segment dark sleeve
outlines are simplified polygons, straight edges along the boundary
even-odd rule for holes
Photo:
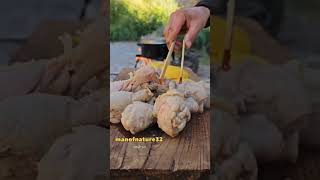
[[[220,5],[221,7],[221,4],[222,0],[201,0],[200,2],[195,5],[198,6],[202,6],[206,7],[210,10],[210,14],[213,14],[214,9],[217,9]],[[206,27],[210,26],[210,18],[209,18],[207,23],[206,26]]]
[[[211,9],[210,10],[211,15],[213,13],[212,9],[213,10],[212,6],[212,2],[210,2],[215,0],[201,0],[200,2],[195,5],[198,6],[203,6],[209,8],[207,9]]]
[[[210,13],[213,14],[213,12],[218,13],[220,13],[216,11],[221,11],[223,9],[226,2],[225,0],[200,0],[200,2],[195,6],[202,6],[206,7],[210,9]]]

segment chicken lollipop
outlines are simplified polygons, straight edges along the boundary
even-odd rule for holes
[[[124,84],[123,85],[121,90],[124,91],[128,91],[135,92],[143,88],[145,84],[155,83],[159,83],[159,79],[158,75],[156,71],[153,67],[146,65],[143,66],[133,73],[133,76]]]
[[[143,89],[141,90],[136,92],[136,93],[124,91],[120,91],[112,92],[110,95],[110,122],[113,123],[120,123],[121,118],[121,114],[128,105],[133,103],[135,101],[141,101],[145,102],[149,101],[153,97],[153,93],[149,90],[147,89]]]
[[[191,119],[191,115],[190,110],[197,111],[196,106],[197,108],[198,104],[190,99],[185,98],[184,94],[174,89],[172,89],[167,92],[159,96],[156,100],[153,111],[154,116],[158,118],[157,122],[160,129],[161,129],[167,134],[172,137],[174,137],[178,135],[184,128],[187,122]]]
[[[153,108],[153,106],[149,104],[137,101],[132,104],[128,105],[122,114],[121,122],[124,128],[129,131],[133,134],[135,134],[145,129],[155,122],[152,114]]]
[[[110,94],[110,122],[113,123],[120,123],[121,115],[121,114],[126,107],[130,104],[132,103],[132,92],[120,91],[116,92],[114,92]]]
[[[209,108],[210,104],[209,99],[210,92],[206,86],[206,83],[202,82],[197,82],[189,81],[191,82],[186,82],[177,85],[177,90],[178,90],[185,93],[188,96],[192,97],[198,103],[199,107],[199,111],[200,113],[203,112],[204,107],[205,107]]]

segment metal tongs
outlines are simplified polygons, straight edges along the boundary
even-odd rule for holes
[[[171,62],[172,58],[172,54],[175,46],[175,40],[171,45],[169,49],[169,51],[165,60],[164,63],[161,73],[160,78],[160,79],[161,84],[164,80],[164,77],[168,66]],[[185,46],[185,41],[183,40],[182,50],[181,63],[179,79],[179,83],[181,84],[182,82],[183,70],[184,66],[184,62]]]

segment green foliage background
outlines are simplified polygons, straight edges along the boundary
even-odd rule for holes
[[[176,0],[110,0],[111,7],[110,20],[110,41],[136,41],[143,35],[149,34],[156,31],[155,35],[161,36],[164,26],[167,22],[169,18],[171,13],[180,8]],[[199,33],[198,37],[195,42],[193,47],[200,49],[205,48],[209,45],[210,35],[210,31],[207,29]]]
[[[110,28],[110,37],[111,41],[129,40],[138,40],[141,36],[152,32],[166,23],[171,13],[178,9],[178,3],[174,0],[111,0],[111,5]]]

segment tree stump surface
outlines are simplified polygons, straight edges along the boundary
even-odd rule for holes
[[[205,174],[209,174],[210,170],[210,123],[210,111],[206,110],[203,114],[193,114],[191,119],[187,124],[184,130],[177,136],[173,138],[165,134],[162,130],[158,128],[156,124],[140,133],[133,135],[124,129],[121,124],[110,125],[110,166],[111,176],[116,177],[125,176],[130,177],[134,176],[141,177],[160,177],[168,179],[167,177],[180,177],[197,178]],[[133,138],[138,138],[154,138],[158,137],[158,142],[120,142],[116,141],[116,138]]]

